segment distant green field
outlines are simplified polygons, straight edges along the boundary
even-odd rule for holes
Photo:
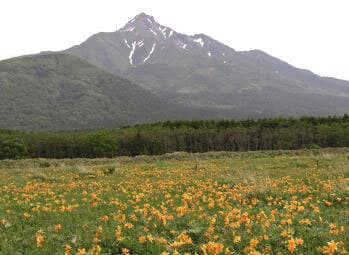
[[[220,152],[196,154],[177,153],[154,156],[123,157],[108,159],[66,159],[58,160],[36,159],[0,161],[0,254],[184,254],[345,254],[349,247],[349,149],[324,149],[318,150],[252,152]]]

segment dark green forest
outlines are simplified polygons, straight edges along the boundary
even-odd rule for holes
[[[331,116],[325,117],[279,118],[273,119],[245,120],[241,121],[227,120],[214,121],[209,120],[197,121],[172,121],[124,127],[119,129],[87,131],[55,132],[27,132],[0,130],[0,159],[35,158],[89,158],[146,155],[157,155],[179,151],[196,152],[219,151],[244,151],[267,150],[289,150],[307,148],[338,147],[349,147],[349,116],[345,115],[341,117]]]

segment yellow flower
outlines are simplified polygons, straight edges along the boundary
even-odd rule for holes
[[[85,248],[79,248],[75,255],[86,255],[87,254]]]
[[[129,249],[125,248],[122,249],[122,254],[125,255],[129,255],[130,253],[129,254]]]
[[[27,220],[32,216],[28,213],[26,212],[22,214],[24,215],[23,216],[25,220]]]
[[[36,246],[38,247],[42,247],[44,243],[45,239],[45,238],[44,234],[42,230],[39,230],[36,234]]]
[[[177,208],[176,209],[177,216],[180,217],[184,216],[187,211],[187,206],[185,205],[186,206],[181,206]]]
[[[92,255],[100,255],[101,253],[101,247],[97,244],[98,245],[94,245],[92,249]]]
[[[181,242],[185,244],[192,244],[192,239],[185,233],[183,233],[179,235],[178,238],[179,242]]]
[[[56,231],[57,233],[61,231],[62,229],[62,228],[61,224],[56,224],[54,228],[55,229],[55,233]]]
[[[153,242],[154,239],[152,235],[150,233],[149,235],[148,233],[147,238],[149,242]]]
[[[217,255],[222,252],[223,252],[224,247],[225,246],[221,243],[210,242],[205,245],[202,245],[201,250],[202,248],[203,254],[215,255]]]
[[[122,230],[120,226],[118,226],[115,230],[115,237],[116,241],[121,241],[123,239],[122,236]]]
[[[66,246],[65,244],[64,255],[71,255],[72,247],[71,246],[67,244]]]
[[[233,239],[233,243],[236,244],[241,242],[241,236],[234,236]]]
[[[303,219],[298,222],[303,225],[311,226],[311,221],[308,219]]]
[[[138,240],[140,244],[144,244],[146,241],[147,240],[145,236],[140,236],[138,239]]]

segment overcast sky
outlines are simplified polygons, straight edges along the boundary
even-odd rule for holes
[[[237,50],[259,49],[301,68],[309,69],[323,76],[331,76],[349,80],[349,0],[217,0],[213,1],[195,0],[177,0],[173,1],[155,0],[50,0],[0,0],[0,60],[26,54],[35,53],[46,50],[61,50],[80,43],[95,33],[103,31],[114,31],[122,26],[141,11],[153,16],[161,24],[172,28],[178,32],[189,34],[204,33],[224,43]]]

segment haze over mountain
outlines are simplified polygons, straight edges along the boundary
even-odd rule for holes
[[[317,115],[344,114],[349,112],[349,82],[332,78],[321,77],[309,71],[296,68],[259,50],[239,52],[204,34],[189,36],[157,23],[152,16],[141,13],[117,31],[93,35],[81,44],[60,52],[50,52],[0,61],[0,128],[31,130],[58,130],[118,127],[131,124],[176,119],[206,119]]]
[[[131,20],[122,28],[115,32],[99,33],[92,36],[80,45],[68,49],[63,52],[78,56],[114,74],[122,76],[167,100],[189,106],[199,107],[206,110],[221,110],[221,116],[228,117],[256,117],[343,114],[349,111],[349,82],[331,78],[321,77],[309,71],[296,68],[278,59],[258,50],[239,52],[215,40],[204,34],[198,34],[190,36],[179,33],[172,29],[160,24],[151,16],[141,13]]]

